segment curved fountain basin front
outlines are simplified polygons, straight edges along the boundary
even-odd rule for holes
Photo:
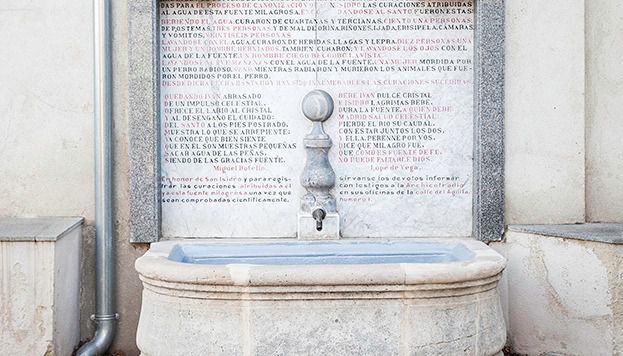
[[[144,286],[142,306],[136,342],[144,356],[170,355],[496,355],[501,351],[506,339],[504,322],[496,287],[505,263],[505,259],[483,243],[469,239],[403,239],[380,242],[345,240],[330,242],[215,240],[186,240],[155,243],[135,264]]]

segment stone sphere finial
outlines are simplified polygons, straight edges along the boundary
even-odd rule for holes
[[[302,110],[305,117],[311,121],[318,122],[325,122],[331,115],[334,108],[334,103],[330,94],[325,91],[316,89],[310,92],[303,98],[302,105]]]

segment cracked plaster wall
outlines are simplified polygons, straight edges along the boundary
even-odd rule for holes
[[[538,2],[524,0],[507,2],[506,121],[506,221],[511,224],[550,224],[584,222],[623,222],[623,147],[620,138],[623,133],[623,100],[623,70],[619,62],[623,49],[619,40],[623,22],[623,4],[607,0]],[[506,243],[493,243],[493,247],[505,255],[509,261],[501,287],[510,341],[515,352],[531,355],[538,355],[550,352],[563,355],[623,355],[623,271],[623,246],[507,232]],[[526,41],[529,37],[539,41]]]
[[[547,353],[584,356],[613,355],[623,354],[623,274],[623,246],[603,243],[566,239],[508,231],[506,235],[506,243],[495,243],[493,247],[508,258],[502,289],[509,340],[514,352],[527,355],[539,355]]]

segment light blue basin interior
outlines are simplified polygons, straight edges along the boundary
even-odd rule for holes
[[[308,265],[331,264],[378,264],[401,263],[441,263],[463,261],[470,260],[475,253],[460,243],[422,242],[295,242],[288,243],[181,243],[174,246],[169,254],[168,259],[173,261],[194,264],[218,265],[237,264],[273,265]]]

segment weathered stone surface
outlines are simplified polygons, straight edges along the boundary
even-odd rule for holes
[[[79,299],[80,287],[80,247],[82,218],[0,218],[0,355],[69,355],[80,340],[80,303]]]
[[[24,218],[0,217],[0,241],[28,241],[32,242],[39,241],[57,241],[61,239],[83,223],[83,218],[75,217],[56,217]]]
[[[600,242],[615,244],[623,244],[623,224],[605,223],[597,223],[595,224],[563,224],[541,225],[511,225],[507,228],[511,231],[520,232],[530,234],[557,237],[581,240]]]
[[[150,292],[146,289],[143,294],[141,313],[141,318],[138,326],[139,330],[150,330],[146,333],[140,333],[137,338],[137,344],[143,355],[242,355],[244,350],[239,340],[243,339],[243,321],[245,303],[233,300],[227,301],[187,298],[181,298],[176,295],[166,295]],[[190,350],[199,350],[199,344],[201,351],[186,353]]]
[[[308,239],[312,240],[321,239],[336,239],[340,238],[340,224],[339,215],[334,213],[327,214],[323,220],[323,227],[321,231],[316,230],[316,221],[310,214],[300,213],[298,215],[298,226],[297,230],[299,239]]]
[[[432,263],[280,265],[227,264],[221,265],[179,263],[166,258],[177,242],[171,241],[154,244],[149,252],[135,263],[144,285],[142,310],[137,339],[143,356],[172,355],[204,355],[207,349],[225,355],[495,355],[502,349],[507,338],[496,286],[505,263],[504,259],[484,244],[470,239],[433,239],[426,241],[440,244],[462,244],[474,253],[462,261]],[[235,244],[242,248],[250,241],[238,240],[218,243]],[[206,244],[204,240],[181,242],[185,244]]]
[[[623,314],[621,269],[623,258],[623,246],[618,244],[551,236],[547,231],[552,229],[543,228],[543,234],[538,234],[535,229],[521,231],[514,228],[505,234],[506,244],[497,243],[492,246],[507,257],[508,265],[505,274],[505,287],[502,294],[506,305],[509,342],[518,354],[534,355],[547,354],[584,355],[620,355],[623,351]]]

